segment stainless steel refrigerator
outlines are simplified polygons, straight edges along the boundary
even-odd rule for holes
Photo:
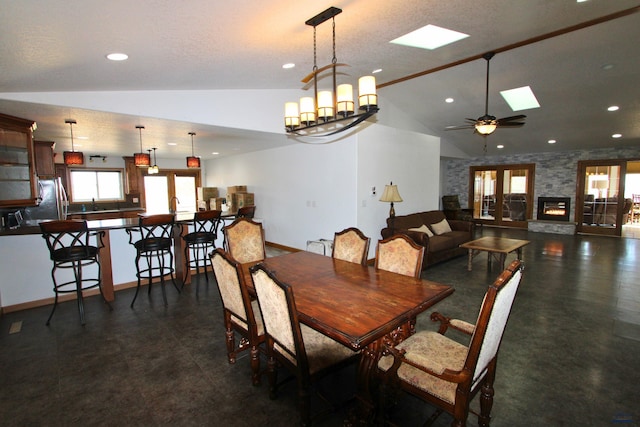
[[[68,200],[66,192],[59,177],[54,179],[45,179],[39,181],[39,196],[40,202],[38,206],[25,209],[25,220],[66,219],[68,211]]]

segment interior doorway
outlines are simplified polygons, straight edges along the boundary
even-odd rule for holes
[[[148,214],[166,213],[172,210],[179,212],[194,212],[198,210],[197,205],[197,187],[201,186],[200,171],[184,170],[162,170],[157,175],[144,175],[145,209]]]
[[[628,220],[622,227],[622,237],[626,237],[640,239],[640,160],[627,161],[625,180],[625,199],[632,199],[632,206],[628,216]]]

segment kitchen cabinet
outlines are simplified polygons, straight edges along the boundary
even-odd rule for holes
[[[53,151],[56,143],[52,141],[34,141],[34,150],[36,173],[39,178],[50,178],[55,177],[55,173],[54,156]]]
[[[54,167],[55,171],[55,177],[60,178],[61,182],[61,183],[67,194],[71,194],[69,193],[68,180],[68,168],[66,164],[62,163],[56,163]]]
[[[123,157],[125,162],[126,182],[126,193],[130,195],[140,195],[140,188],[141,174],[140,169],[136,166],[134,161],[134,157]]]
[[[29,120],[0,114],[0,207],[36,206],[38,201],[37,181],[33,149],[33,130],[36,122]]]

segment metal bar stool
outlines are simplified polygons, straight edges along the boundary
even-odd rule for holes
[[[209,252],[216,248],[215,241],[217,235],[221,214],[221,210],[210,210],[206,211],[199,211],[195,213],[193,223],[193,230],[182,237],[185,243],[185,259],[188,260],[187,266],[188,270],[194,267],[198,275],[200,266],[202,264],[206,280],[208,282],[207,264],[210,263]],[[199,285],[196,285],[196,295],[199,295]]]
[[[58,303],[58,294],[69,293],[76,293],[77,301],[81,324],[85,325],[83,291],[93,288],[98,287],[105,302],[112,311],[111,305],[104,297],[101,286],[101,267],[99,259],[99,249],[104,247],[102,240],[105,231],[89,232],[86,220],[59,220],[43,222],[40,225],[42,236],[46,241],[53,264],[51,274],[54,286],[53,290],[55,295],[54,305],[46,324],[49,325]],[[73,273],[73,279],[68,281],[68,275],[60,284],[55,277],[57,269],[71,269]],[[83,269],[95,263],[97,267],[97,274],[95,278],[83,278]],[[96,240],[96,245],[89,245],[92,235]]]
[[[160,280],[164,304],[168,306],[165,288],[165,277],[168,273],[176,290],[180,293],[174,277],[175,272],[172,249],[173,245],[172,235],[174,226],[174,214],[159,214],[158,215],[140,216],[138,227],[126,229],[129,236],[129,243],[135,246],[136,252],[135,262],[137,273],[137,288],[131,306],[132,308],[139,292],[143,276],[148,278],[148,294],[151,294],[152,281],[154,277]],[[145,259],[146,263],[140,266],[141,257]]]

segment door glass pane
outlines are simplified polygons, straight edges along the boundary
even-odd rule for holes
[[[493,220],[495,213],[496,189],[496,178],[497,174],[495,170],[486,170],[482,171],[476,171],[474,177],[474,218]]]
[[[502,221],[526,221],[527,204],[528,169],[505,169],[503,174]]]
[[[144,175],[144,181],[146,200],[146,213],[150,214],[169,213],[169,200],[168,181],[166,176],[152,175]]]
[[[614,165],[603,165],[601,166],[587,166],[585,174],[585,198],[583,210],[583,224],[601,227],[616,227],[618,204],[618,190],[620,183],[620,166]],[[621,202],[625,199],[621,198]]]
[[[179,211],[197,212],[195,176],[175,176],[175,188],[176,196],[179,201],[176,210]]]

